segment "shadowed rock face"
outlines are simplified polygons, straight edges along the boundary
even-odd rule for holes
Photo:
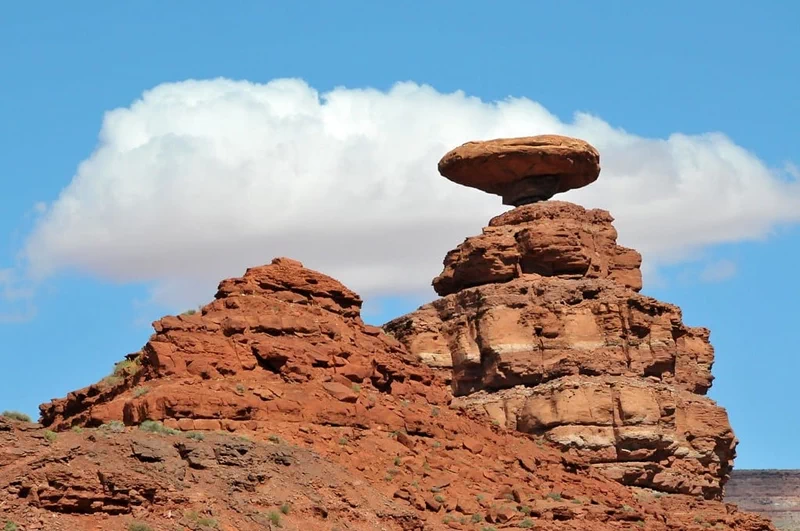
[[[435,291],[443,297],[383,326],[425,364],[452,372],[451,385],[460,407],[482,413],[500,425],[540,436],[587,460],[598,471],[624,484],[720,499],[731,470],[737,442],[724,410],[704,395],[711,386],[714,354],[707,329],[685,326],[679,308],[642,295],[641,255],[617,244],[612,215],[602,210],[588,210],[570,203],[545,201],[521,206],[492,219],[480,235],[470,237],[445,256],[443,272],[432,281]],[[519,143],[474,144],[458,148],[443,158],[447,170],[462,169],[455,182],[478,187],[480,174],[496,185],[521,156],[513,150],[528,144],[520,138]],[[580,174],[597,176],[586,168],[591,156],[576,164],[567,152],[549,152],[547,162],[562,169],[579,168]],[[525,152],[534,160],[539,148]],[[486,191],[497,193],[497,189],[485,186]]]

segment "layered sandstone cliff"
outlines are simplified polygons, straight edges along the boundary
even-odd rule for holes
[[[729,476],[737,443],[724,410],[704,395],[712,384],[713,351],[707,329],[685,326],[679,308],[641,294],[640,253],[616,244],[617,235],[608,212],[557,201],[532,201],[492,219],[480,235],[470,237],[445,257],[443,271],[433,282],[434,289],[443,297],[387,324],[383,327],[428,365],[452,370],[452,388],[462,409],[482,412],[498,425],[538,435],[587,460],[595,469],[624,484],[644,486],[665,492],[694,494],[718,499]]]
[[[541,202],[550,192],[585,185],[598,176],[598,154],[584,142],[552,137],[496,142],[486,158],[474,146],[452,153],[447,167],[521,205],[451,254],[441,284],[449,294],[388,327],[399,340],[360,320],[361,299],[342,284],[291,259],[279,259],[220,283],[215,299],[198,311],[159,319],[145,348],[126,357],[105,380],[40,406],[42,426],[0,418],[0,523],[24,530],[220,529],[228,531],[270,529],[320,531],[333,529],[410,531],[512,529],[611,531],[621,529],[770,531],[774,528],[764,519],[715,500],[729,468],[735,442],[723,410],[702,395],[711,384],[712,353],[707,330],[685,327],[677,308],[640,295],[639,254],[616,245],[610,215],[567,204]],[[502,187],[481,180],[481,167],[501,160]]]
[[[442,376],[409,353],[398,340],[360,321],[360,297],[333,279],[287,259],[277,259],[270,265],[249,269],[243,277],[222,281],[215,300],[196,313],[166,317],[154,323],[155,333],[140,352],[128,356],[110,378],[41,406],[42,422],[48,429],[0,419],[0,515],[28,529],[123,530],[136,523],[155,529],[206,529],[211,521],[214,528],[228,530],[287,529],[319,531],[335,528],[359,530],[521,529],[609,531],[634,527],[663,531],[702,528],[697,520],[728,530],[766,531],[772,528],[765,520],[713,501],[678,495],[662,498],[647,490],[634,491],[587,467],[581,456],[486,421],[484,413],[456,406]]]

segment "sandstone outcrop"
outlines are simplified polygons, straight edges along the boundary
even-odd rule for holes
[[[716,500],[730,468],[735,442],[724,411],[703,395],[710,386],[713,355],[706,329],[684,326],[678,309],[640,294],[639,253],[618,246],[609,214],[564,203],[536,202],[496,218],[491,227],[447,256],[446,271],[436,280],[445,296],[386,327],[392,335],[361,321],[359,296],[333,279],[284,257],[220,283],[214,300],[197,311],[161,318],[143,350],[129,355],[102,381],[40,406],[42,426],[0,417],[0,521],[6,529],[58,531],[184,529],[329,531],[333,529],[407,531],[515,529],[608,531],[625,529],[774,531],[769,521]],[[578,141],[550,140],[548,145],[506,159],[522,177],[542,175],[594,180],[597,160]],[[544,198],[525,195],[523,203]],[[480,158],[467,158],[474,169]]]
[[[441,298],[383,326],[428,366],[452,370],[452,387],[459,408],[482,413],[501,426],[540,436],[586,460],[595,469],[624,484],[720,499],[732,467],[737,442],[724,410],[704,395],[711,386],[714,353],[707,329],[685,326],[679,308],[641,294],[640,254],[617,244],[610,213],[562,202],[543,201],[521,206],[492,219],[481,235],[470,237],[444,258],[444,270],[432,283]],[[487,179],[499,179],[503,165],[488,157],[479,169]],[[589,183],[598,176],[594,169],[578,165]],[[572,162],[566,155],[563,166]]]
[[[550,199],[554,194],[585,186],[596,180],[600,172],[599,155],[594,147],[582,140],[558,135],[541,135],[532,137],[506,138],[476,142],[468,142],[447,153],[440,161],[438,167],[441,175],[454,182],[503,197],[503,204],[518,206],[528,203]]]
[[[155,333],[140,352],[129,355],[110,378],[41,407],[43,427],[0,419],[0,515],[25,529],[124,530],[135,524],[157,529],[288,530],[480,530],[485,528],[608,531],[634,527],[662,531],[703,529],[698,520],[728,530],[771,531],[769,522],[717,502],[682,495],[658,496],[649,490],[626,487],[592,468],[579,451],[565,451],[542,436],[522,436],[508,420],[492,424],[477,404],[454,403],[442,376],[407,351],[400,342],[361,321],[358,296],[334,280],[288,259],[276,259],[271,265],[249,269],[243,277],[221,282],[215,300],[197,312],[163,318],[154,323]],[[642,405],[642,423],[667,422]],[[621,414],[632,415],[627,400]]]
[[[562,278],[609,278],[636,291],[642,288],[641,255],[636,251],[616,244],[617,233],[612,224],[613,218],[605,211],[596,209],[590,210],[567,202],[549,201],[514,209],[492,219],[481,235],[470,237],[445,256],[443,272],[433,281],[434,288],[440,296],[448,295],[469,287],[491,283],[505,282],[526,275],[556,276]]]
[[[145,523],[155,529],[205,529],[205,521],[222,530],[293,529],[479,530],[490,526],[517,529],[609,531],[634,526],[660,531],[695,528],[697,515],[725,530],[770,531],[768,522],[719,503],[679,495],[663,497],[625,487],[591,468],[578,452],[564,452],[544,438],[521,436],[517,431],[487,422],[480,408],[455,403],[441,375],[408,352],[399,341],[360,320],[360,298],[338,282],[288,259],[277,259],[270,265],[249,269],[243,277],[221,281],[215,300],[198,312],[166,317],[154,323],[155,333],[140,352],[129,355],[108,379],[41,406],[43,428],[0,419],[0,515],[29,529],[127,529],[132,522]]]

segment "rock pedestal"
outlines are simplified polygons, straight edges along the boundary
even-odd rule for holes
[[[438,167],[441,174],[451,181],[503,197],[503,204],[518,206],[549,199],[555,194],[587,185],[596,180],[600,172],[599,155],[596,149],[582,140],[556,135],[540,135],[531,137],[498,139],[480,142],[468,142],[447,153],[440,161]]]
[[[496,424],[540,436],[585,458],[593,467],[621,483],[718,499],[731,470],[737,442],[724,410],[704,395],[712,384],[713,351],[707,329],[685,326],[678,307],[641,295],[640,253],[618,245],[610,213],[555,201],[539,201],[513,209],[492,219],[481,235],[470,237],[444,257],[444,270],[432,283],[441,298],[385,325],[386,329],[429,366],[452,370],[452,386],[459,407],[483,413]],[[499,151],[497,142],[467,144],[446,155],[440,166],[452,170],[456,154],[466,152],[461,163],[473,173],[461,172],[459,182],[495,192],[504,190],[507,161],[493,154]],[[549,168],[574,168],[568,182],[588,184],[597,178],[599,166],[575,163],[575,150],[547,153]],[[594,148],[578,140],[561,144],[581,147],[586,160],[598,161]],[[504,140],[500,146],[529,145],[531,139]],[[491,153],[482,158],[474,153]]]

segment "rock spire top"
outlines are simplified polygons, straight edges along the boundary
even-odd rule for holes
[[[585,186],[595,181],[600,174],[599,153],[595,148],[583,140],[559,135],[541,135],[532,137],[509,138],[468,142],[448,152],[439,162],[438,168],[441,175],[454,182],[503,197],[503,204],[519,206],[549,199],[557,193]]]

